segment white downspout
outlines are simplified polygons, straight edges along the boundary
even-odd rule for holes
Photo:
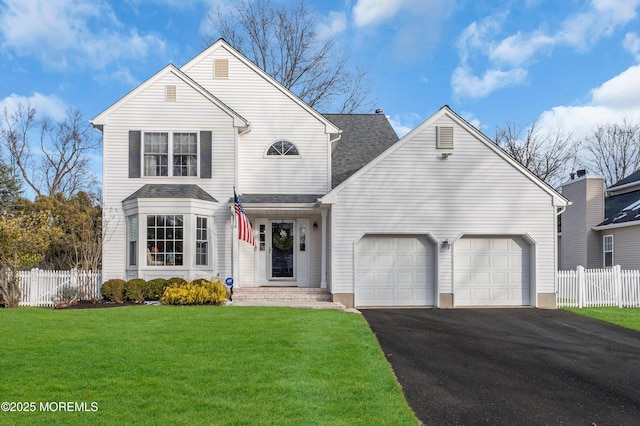
[[[327,282],[326,278],[327,272],[327,226],[326,228],[327,220],[327,210],[323,209],[321,211],[321,288],[327,288]]]

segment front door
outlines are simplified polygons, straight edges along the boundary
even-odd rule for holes
[[[295,279],[295,221],[287,220],[282,221],[272,221],[270,225],[271,234],[269,252],[270,250],[270,278],[278,280],[291,280]]]

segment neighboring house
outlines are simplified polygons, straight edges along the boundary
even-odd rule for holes
[[[603,177],[588,177],[583,169],[571,175],[571,179],[562,186],[562,193],[571,203],[562,215],[562,229],[560,240],[560,269],[575,269],[578,265],[588,268],[601,268],[619,265],[624,269],[640,269],[640,170],[621,180],[605,190]]]
[[[104,278],[205,277],[234,277],[236,287],[288,286],[328,288],[334,300],[349,306],[423,306],[526,305],[555,308],[556,235],[557,215],[567,201],[446,106],[399,141],[381,110],[376,114],[320,115],[221,39],[179,69],[170,64],[91,121],[104,135],[104,205],[106,228],[103,256]],[[237,238],[233,201],[234,187],[254,228],[255,247]]]

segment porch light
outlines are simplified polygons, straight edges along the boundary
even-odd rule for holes
[[[450,242],[449,244],[448,239],[446,239],[442,242],[441,246],[443,250],[449,250],[450,248]]]
[[[313,226],[314,231],[318,229],[318,225],[316,221],[314,221]]]

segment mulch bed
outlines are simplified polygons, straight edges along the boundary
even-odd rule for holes
[[[116,303],[103,300],[94,302],[90,301],[81,301],[73,305],[65,307],[59,309],[87,309],[108,308],[112,308],[128,306],[141,305],[140,303],[132,302]]]

